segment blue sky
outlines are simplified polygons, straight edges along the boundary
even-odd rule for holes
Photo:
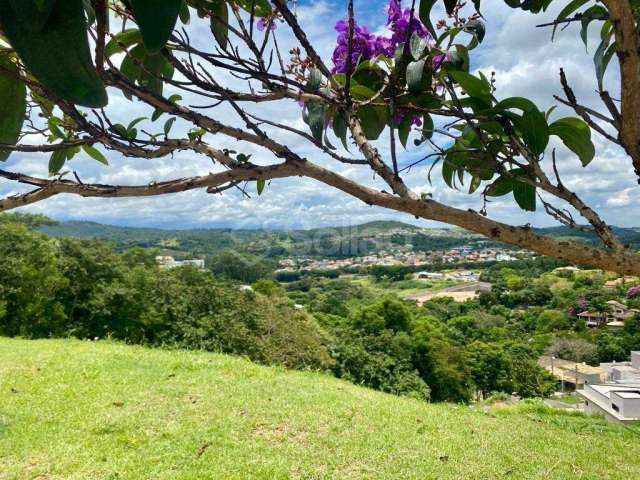
[[[139,199],[86,199],[70,196],[60,196],[26,208],[25,211],[44,213],[58,219],[90,220],[112,224],[182,228],[198,227],[293,228],[354,224],[379,219],[392,219],[411,222],[426,226],[441,226],[404,215],[364,205],[342,193],[310,180],[290,179],[272,182],[261,197],[244,198],[233,190],[220,195],[209,195],[202,191],[182,193],[164,197]],[[594,47],[586,54],[575,27],[560,34],[552,44],[549,30],[536,28],[536,24],[554,18],[556,11],[535,17],[507,7],[502,0],[483,0],[483,12],[486,18],[487,34],[485,42],[474,52],[471,69],[496,74],[499,97],[519,95],[531,98],[543,109],[554,105],[553,94],[561,94],[557,71],[563,66],[579,98],[585,104],[599,107],[591,58]],[[639,192],[629,161],[621,151],[595,137],[597,159],[585,171],[574,156],[558,144],[559,167],[567,185],[579,193],[612,224],[624,226],[640,226],[640,218],[632,207],[638,203]],[[216,169],[208,160],[186,153],[153,161],[128,159],[109,153],[110,166],[104,167],[84,156],[79,156],[69,165],[87,182],[135,184],[206,173]],[[346,0],[299,1],[299,19],[324,58],[329,59],[335,42],[334,24],[346,13]],[[428,183],[425,168],[412,171],[408,182],[418,192],[430,193],[437,199],[463,208],[481,209],[482,202],[479,196],[451,190],[440,181],[439,169],[435,170],[433,186]],[[541,212],[529,214],[521,212],[510,198],[506,197],[488,205],[491,217],[517,224],[554,225],[554,221]],[[374,31],[383,32],[386,19],[384,8],[386,2],[358,0],[355,7],[358,21]],[[2,168],[46,176],[48,157],[34,154],[14,154]],[[297,104],[291,102],[252,110],[258,115],[275,118],[298,128],[304,128]],[[138,102],[131,103],[112,93],[108,112],[117,122],[126,123],[137,116],[151,116]],[[317,154],[313,148],[291,135],[274,132],[274,137],[291,145],[295,151],[321,164],[336,166]],[[192,39],[205,48],[211,40],[206,22],[195,19],[189,29]],[[370,174],[352,167],[339,165],[338,172],[373,186],[382,187]],[[207,113],[213,116],[241,125],[228,108],[222,107]],[[269,153],[247,146],[243,151],[254,154],[254,160],[260,163],[274,162]],[[235,148],[236,144],[223,137],[208,136],[207,141],[219,148]],[[284,51],[293,46],[293,39],[283,26],[277,32]],[[0,180],[0,195],[4,196],[25,191],[8,182]],[[617,93],[615,67],[606,80],[612,93]],[[415,150],[401,153],[401,162],[407,162],[424,152]],[[377,146],[383,154],[388,154],[388,144],[383,137]],[[176,134],[187,128],[178,121],[173,130]],[[555,117],[567,116],[569,112],[558,107]],[[216,71],[222,81],[235,81]],[[141,126],[146,129],[155,128],[148,123]]]

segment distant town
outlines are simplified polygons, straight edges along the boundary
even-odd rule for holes
[[[279,261],[280,268],[275,273],[285,272],[319,270],[335,270],[355,267],[382,266],[414,266],[440,264],[470,263],[496,261],[500,262],[516,260],[520,258],[532,258],[533,254],[525,250],[515,252],[510,250],[496,249],[481,249],[477,250],[472,247],[463,247],[444,250],[436,250],[425,252],[418,252],[405,248],[392,251],[381,251],[377,253],[368,255],[341,259],[321,259],[309,257],[295,257],[285,258]]]

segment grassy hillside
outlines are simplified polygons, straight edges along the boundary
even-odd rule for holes
[[[160,351],[103,342],[57,341],[29,341],[0,339],[0,479],[241,479],[330,478],[429,479],[542,478],[628,479],[640,476],[640,431],[610,426],[601,420],[546,413],[544,409],[533,407],[517,410],[504,409],[486,413],[466,406],[431,405],[363,389],[320,374],[292,372],[258,366],[240,359],[214,354]]]

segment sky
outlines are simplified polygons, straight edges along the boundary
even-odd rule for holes
[[[217,195],[194,191],[152,198],[126,199],[89,199],[63,195],[20,209],[25,212],[42,213],[58,220],[88,220],[117,225],[171,228],[213,228],[217,227],[289,229],[353,225],[375,220],[399,220],[425,226],[444,226],[380,208],[367,206],[343,193],[309,179],[294,178],[270,182],[262,196],[254,195],[248,198],[233,190]],[[577,26],[559,33],[552,43],[550,29],[535,26],[556,17],[556,9],[536,16],[506,7],[503,0],[482,0],[487,33],[484,43],[472,53],[472,72],[496,73],[497,97],[524,96],[534,100],[542,110],[555,105],[553,94],[561,94],[558,73],[562,66],[581,103],[600,109],[592,60],[595,45],[590,42],[588,53],[579,38]],[[640,195],[630,161],[619,148],[609,145],[594,133],[597,157],[585,170],[578,159],[559,143],[552,142],[557,148],[558,165],[565,185],[574,190],[610,224],[627,227],[640,225],[640,215],[634,211]],[[207,159],[188,152],[153,160],[127,159],[113,152],[106,152],[110,165],[104,167],[83,154],[73,159],[67,168],[77,171],[83,182],[132,185],[208,173],[220,169]],[[334,26],[346,13],[346,0],[300,0],[298,18],[312,42],[329,64],[336,37]],[[418,193],[430,193],[435,199],[459,208],[480,210],[482,197],[451,189],[442,182],[439,167],[435,169],[429,184],[426,168],[413,169],[407,183]],[[381,182],[365,169],[336,163],[320,155],[314,147],[293,134],[273,131],[273,138],[288,145],[302,156],[370,186],[384,188]],[[517,207],[510,195],[489,203],[488,212],[492,218],[518,225],[552,226],[557,224],[542,211],[526,214]],[[356,0],[356,15],[358,22],[381,34],[386,30],[385,0]],[[253,113],[302,129],[301,109],[294,101],[251,107]],[[48,156],[40,154],[15,153],[1,168],[41,176],[47,176]],[[112,91],[107,111],[113,120],[124,124],[139,116],[150,116],[151,112],[138,102],[129,102]],[[264,164],[276,161],[269,152],[247,145],[240,145],[224,137],[208,135],[205,140],[217,148],[230,148],[253,154],[252,162]],[[200,47],[211,49],[213,41],[206,22],[194,16],[189,31],[191,39]],[[243,126],[229,107],[224,105],[206,113],[236,126]],[[285,25],[277,29],[278,41],[286,52],[296,43]],[[24,192],[25,188],[0,179],[0,197]],[[611,66],[605,83],[615,97],[618,91],[617,65]],[[425,154],[424,148],[400,152],[400,164],[405,165]],[[145,121],[139,126],[146,131],[161,132],[166,116],[154,124]],[[219,82],[237,86],[239,82],[222,72],[211,72]],[[383,136],[376,145],[385,158],[389,156],[388,138]],[[172,131],[176,137],[187,130],[188,126],[178,119]],[[554,110],[554,119],[573,115],[562,106]],[[184,97],[184,104],[204,102]],[[433,18],[443,18],[439,11],[434,11]],[[597,37],[597,27],[593,26],[592,36]]]

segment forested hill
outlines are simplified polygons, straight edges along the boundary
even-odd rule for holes
[[[61,236],[88,239],[100,239],[112,242],[119,250],[134,247],[157,248],[178,254],[215,254],[222,250],[233,249],[273,257],[301,254],[342,257],[373,252],[387,248],[391,245],[413,245],[414,249],[423,250],[458,247],[462,245],[477,244],[489,246],[498,244],[473,233],[457,228],[424,228],[396,221],[379,221],[350,226],[327,227],[308,230],[262,230],[221,228],[177,230],[115,226],[85,221],[70,221],[41,226],[39,230],[52,236]],[[537,228],[540,233],[566,239],[597,243],[594,235],[565,227]],[[640,228],[613,228],[624,243],[640,249]]]
[[[350,226],[327,227],[307,230],[259,230],[222,228],[177,230],[115,226],[83,221],[69,221],[39,226],[39,230],[51,236],[87,239],[101,239],[111,242],[119,249],[124,250],[133,247],[156,248],[177,254],[213,254],[230,249],[272,257],[295,255],[315,255],[341,257],[365,254],[409,244],[420,250],[457,247],[472,242],[487,242],[482,237],[460,229],[426,229],[396,221],[379,221]]]

